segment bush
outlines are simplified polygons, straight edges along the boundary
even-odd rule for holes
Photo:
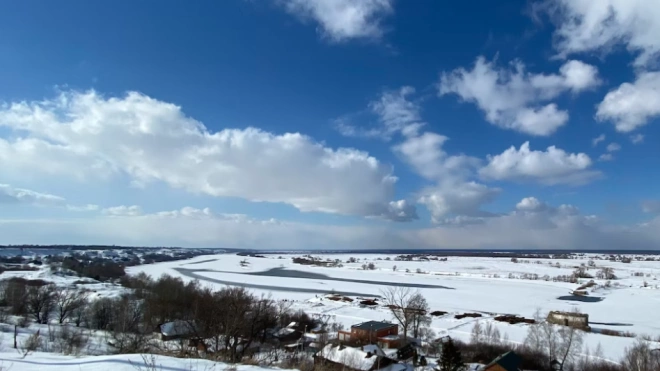
[[[90,337],[81,329],[74,330],[69,328],[69,326],[62,326],[60,327],[55,327],[53,336],[54,350],[57,352],[67,355],[79,355],[83,349],[87,346]]]

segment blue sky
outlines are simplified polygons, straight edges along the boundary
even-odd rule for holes
[[[546,0],[449,4],[433,1],[371,0],[229,0],[225,1],[12,2],[4,5],[0,25],[0,58],[0,243],[112,243],[116,244],[272,248],[657,248],[660,243],[659,137],[660,97],[660,7],[650,2]]]

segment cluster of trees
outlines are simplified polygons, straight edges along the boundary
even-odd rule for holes
[[[71,319],[77,325],[81,325],[84,308],[88,305],[87,292],[83,290],[74,290],[55,286],[40,280],[30,281],[18,278],[8,280],[0,281],[0,305],[4,308],[2,313],[21,316],[28,320],[33,320],[37,323],[46,324],[55,319],[60,325]]]
[[[107,331],[109,342],[118,353],[158,352],[158,342],[152,341],[161,324],[172,322],[185,325],[184,338],[206,339],[204,345],[207,352],[217,354],[218,358],[233,362],[239,362],[253,349],[252,345],[274,340],[268,336],[269,330],[296,322],[310,329],[322,321],[302,313],[290,312],[291,302],[273,300],[267,297],[257,296],[242,288],[230,287],[215,291],[196,282],[184,283],[181,279],[165,275],[155,280],[143,274],[124,279],[124,284],[133,289],[132,293],[118,297],[89,300],[87,291],[57,286],[40,281],[17,279],[0,281],[0,304],[3,308],[1,313],[22,316],[21,325],[26,325],[31,321],[42,324],[58,323],[95,330]],[[181,341],[179,351],[187,351],[187,341]],[[6,315],[0,321],[7,321]]]
[[[376,265],[372,262],[371,262],[367,264],[366,263],[361,266],[362,269],[365,270],[374,270],[376,269]]]
[[[137,261],[127,261],[119,263],[107,258],[89,258],[84,255],[76,254],[77,255],[64,257],[58,256],[50,257],[49,263],[54,271],[73,272],[80,277],[85,277],[92,278],[99,281],[105,281],[114,280],[125,276],[125,266],[140,264],[140,260],[136,257]]]
[[[290,313],[291,302],[273,300],[267,297],[255,295],[243,288],[229,287],[214,291],[208,287],[203,287],[196,281],[185,283],[179,278],[166,275],[154,280],[143,274],[124,280],[127,286],[133,288],[134,294],[121,298],[119,303],[102,299],[92,307],[94,316],[105,320],[93,322],[99,329],[119,323],[120,328],[111,328],[112,331],[130,334],[127,343],[130,347],[122,351],[140,351],[139,346],[143,344],[132,339],[151,332],[161,324],[171,322],[183,323],[190,337],[208,340],[204,345],[209,353],[214,353],[230,362],[238,362],[251,351],[252,345],[264,343],[269,340],[268,330],[287,325],[294,320],[312,328],[315,322],[307,315]],[[129,317],[120,321],[112,320],[117,314],[126,313]],[[103,309],[120,306],[120,310],[109,313]]]
[[[323,260],[320,258],[309,255],[306,255],[302,257],[293,257],[292,259],[293,263],[297,264],[306,265],[313,265],[327,267],[342,267],[341,261],[338,259],[333,260],[329,259]]]

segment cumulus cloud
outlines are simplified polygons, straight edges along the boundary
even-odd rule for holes
[[[598,106],[596,116],[598,120],[605,121],[611,121],[618,132],[631,132],[647,124],[653,119],[660,116],[660,72],[645,72],[639,74],[633,83],[623,83],[616,89],[609,92]]]
[[[592,140],[592,146],[596,146],[601,142],[605,141],[606,137],[605,134],[602,134],[597,137],[593,139]]]
[[[435,133],[427,132],[419,136],[406,138],[403,142],[395,146],[394,151],[420,175],[428,180],[433,181],[435,185],[422,190],[418,201],[428,208],[434,222],[440,222],[446,215],[451,214],[470,216],[480,216],[489,214],[479,209],[483,204],[491,202],[501,191],[469,180],[480,163],[479,159],[464,155],[449,155],[443,150],[442,146],[449,138]]]
[[[430,212],[434,222],[441,223],[447,215],[480,216],[489,214],[479,209],[483,204],[492,201],[500,191],[475,182],[472,179],[481,161],[477,158],[461,154],[449,155],[442,148],[448,137],[432,132],[420,132],[426,125],[421,116],[421,108],[418,102],[411,99],[416,90],[408,85],[396,90],[386,90],[379,99],[369,103],[369,110],[379,117],[379,126],[366,129],[348,125],[341,127],[343,134],[351,136],[374,137],[391,140],[395,134],[401,135],[401,140],[392,146],[392,150],[400,159],[411,167],[414,172],[434,185],[422,188],[416,195],[417,203],[425,205]],[[418,215],[412,210],[413,203],[405,200],[390,203],[392,210],[387,215],[396,215],[399,208],[402,215]]]
[[[599,156],[599,161],[604,162],[606,162],[614,160],[614,155],[613,157],[612,153],[604,153]]]
[[[660,21],[660,3],[656,1],[640,0],[548,0],[545,7],[550,13],[557,26],[555,33],[555,47],[563,57],[576,53],[585,52],[608,52],[618,45],[625,45],[630,52],[638,54],[634,64],[639,67],[647,66],[656,62],[660,52]]]
[[[548,147],[546,151],[531,150],[528,142],[524,142],[518,150],[514,145],[499,155],[488,156],[489,163],[478,171],[484,179],[499,180],[533,181],[548,185],[563,184],[581,185],[600,177],[600,172],[590,169],[592,162],[589,156],[583,153],[569,153],[554,146]]]
[[[446,216],[452,214],[461,217],[487,217],[493,214],[480,209],[483,205],[491,202],[500,194],[501,190],[496,188],[491,188],[473,181],[461,181],[459,182],[449,181],[440,182],[438,186],[429,188],[421,192],[422,196],[420,197],[419,202],[425,205],[431,214],[433,223],[442,223]]]
[[[535,212],[547,210],[548,206],[534,197],[526,197],[519,202],[516,206],[516,210],[530,212]]]
[[[464,101],[476,104],[485,114],[487,121],[500,127],[538,136],[549,136],[568,121],[570,115],[564,110],[560,110],[555,103],[546,103],[565,92],[578,93],[593,88],[601,83],[596,67],[575,60],[567,61],[560,69],[559,74],[535,74],[527,72],[523,63],[518,61],[511,64],[511,68],[497,68],[494,62],[489,62],[483,57],[478,57],[471,71],[461,67],[449,73],[443,73],[440,80],[439,95],[456,94]]]
[[[393,13],[393,0],[278,0],[288,12],[303,20],[312,20],[318,23],[321,34],[334,42],[340,42],[352,39],[379,39],[384,33],[382,22],[384,18]]]
[[[435,180],[442,180],[443,178],[454,177],[464,178],[474,170],[479,164],[480,160],[474,157],[463,155],[449,155],[443,150],[442,146],[450,138],[431,132],[426,132],[419,136],[407,138],[402,142],[394,146],[393,150],[402,157],[404,161],[411,165],[415,171],[426,179]]]
[[[0,106],[0,126],[14,131],[13,139],[0,139],[0,165],[5,173],[17,178],[25,175],[24,169],[31,169],[30,175],[65,176],[80,180],[129,177],[134,185],[146,186],[154,182],[161,182],[190,192],[215,196],[239,197],[254,201],[279,202],[289,204],[304,212],[319,212],[388,217],[391,211],[397,211],[390,219],[403,220],[402,210],[392,206],[396,178],[390,166],[382,163],[365,152],[349,148],[329,148],[307,136],[297,133],[274,134],[253,128],[210,131],[201,123],[185,115],[180,107],[132,91],[123,97],[104,97],[93,91],[83,92],[69,91],[49,100],[38,102],[19,102]]]
[[[53,206],[62,207],[66,206],[66,202],[64,198],[57,196],[19,188],[15,188],[7,184],[0,184],[0,204],[21,204],[39,206]]]
[[[421,108],[418,103],[409,99],[415,93],[415,89],[409,86],[405,86],[397,90],[385,90],[378,99],[369,103],[369,111],[377,116],[379,121],[379,125],[375,127],[366,128],[359,126],[350,123],[350,118],[346,116],[336,120],[336,126],[339,132],[343,135],[351,137],[380,138],[387,141],[391,140],[393,135],[398,134],[408,137],[418,135],[419,130],[426,124],[421,118]]]

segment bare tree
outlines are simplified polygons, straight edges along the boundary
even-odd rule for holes
[[[488,344],[491,344],[495,345],[500,343],[501,341],[501,335],[499,330],[495,327],[494,327],[492,322],[487,322],[484,328],[483,334],[485,339]]]
[[[420,292],[412,291],[409,287],[397,286],[393,286],[381,291],[385,305],[389,307],[394,318],[402,328],[403,332],[403,336],[407,339],[409,329],[419,312],[411,307],[416,302],[420,302]]]
[[[83,306],[86,301],[86,294],[81,291],[75,290],[70,290],[66,288],[60,288],[54,292],[54,303],[59,323],[61,324],[74,313],[75,310]]]
[[[660,370],[660,351],[651,348],[648,342],[638,339],[636,343],[631,347],[627,349],[623,360],[623,364],[626,370],[633,371],[655,371]]]
[[[561,366],[560,370],[564,370],[566,366],[573,364],[574,363],[582,348],[583,340],[583,331],[577,328],[570,326],[561,326],[557,331],[559,341],[557,349],[557,355],[556,359],[560,362]]]
[[[419,338],[420,328],[425,327],[431,324],[431,319],[428,314],[429,310],[429,306],[427,300],[417,291],[412,297],[409,304],[407,310],[410,311],[411,323],[413,335],[414,338]]]
[[[131,353],[144,351],[150,338],[149,335],[152,331],[141,326],[143,318],[143,305],[135,298],[127,295],[112,301],[112,306],[113,312],[112,321],[110,325],[111,329],[110,335],[112,340],[112,344],[118,353]]]
[[[535,320],[535,324],[530,325],[528,328],[527,336],[525,340],[525,345],[528,349],[534,353],[539,354],[545,354],[544,333],[540,325],[544,320],[541,314],[540,309],[537,309],[534,315]]]
[[[34,318],[37,323],[44,324],[48,323],[53,307],[54,299],[54,285],[44,285],[46,286],[37,287],[33,286],[28,288],[26,304],[28,313]]]
[[[479,320],[477,320],[474,325],[471,331],[471,343],[475,344],[479,344],[480,343],[483,336],[483,330],[481,324]]]
[[[598,277],[596,278],[609,280],[616,279],[616,275],[614,273],[614,269],[610,267],[602,267],[595,276]]]
[[[554,325],[544,320],[538,309],[535,315],[536,323],[529,327],[525,344],[528,349],[536,354],[543,355],[549,360],[554,360],[560,363],[560,370],[568,370],[568,367],[573,364],[582,347],[583,341],[583,331],[575,327]],[[577,310],[572,313],[578,314]]]

